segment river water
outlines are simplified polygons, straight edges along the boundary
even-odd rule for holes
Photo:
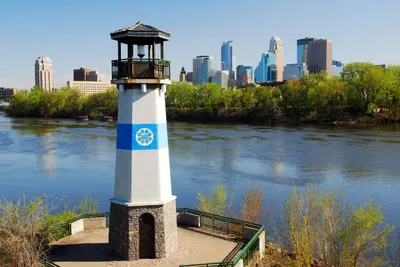
[[[342,189],[347,200],[355,204],[372,199],[381,205],[389,223],[400,229],[400,125],[360,127],[347,128],[334,126],[324,127],[307,126],[295,127],[275,127],[236,125],[212,125],[177,123],[170,123],[168,129],[173,193],[178,197],[177,202],[178,207],[195,207],[197,192],[209,193],[218,182],[223,182],[233,194],[233,210],[238,211],[243,193],[254,183],[262,185],[265,191],[263,200],[272,217],[278,218],[285,198],[295,185],[300,188],[314,183],[319,189],[329,188]],[[69,196],[72,202],[89,191],[93,198],[99,200],[100,210],[105,211],[109,209],[109,200],[113,194],[116,129],[115,123],[88,122],[78,122],[65,120],[17,119],[4,117],[0,112],[0,196],[14,199],[23,194],[29,197],[45,194],[51,198]]]

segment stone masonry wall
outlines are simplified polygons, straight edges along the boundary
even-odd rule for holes
[[[177,200],[174,200],[164,205],[164,229],[165,233],[166,251],[166,256],[168,256],[175,252],[178,246],[177,227],[176,201]]]
[[[115,203],[111,203],[110,212],[109,240],[109,244],[113,251],[116,256],[127,260],[128,254],[129,245],[128,234],[128,207]]]
[[[163,258],[171,254],[177,247],[177,233],[176,210],[176,203],[175,200],[164,205],[156,206],[151,206],[129,207],[111,202],[110,228],[109,235],[109,244],[117,256],[126,260],[139,260],[139,219],[142,214],[149,213],[154,217],[155,237],[155,258]]]
[[[163,206],[142,206],[140,207],[129,207],[129,238],[130,244],[128,256],[128,260],[139,260],[139,219],[141,215],[147,213],[151,214],[154,218],[155,236],[155,258],[164,258],[166,254],[165,251],[165,236],[164,229],[163,210]]]

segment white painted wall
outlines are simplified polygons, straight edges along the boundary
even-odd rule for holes
[[[263,259],[264,257],[266,241],[266,234],[264,230],[259,236],[259,248],[260,258]]]
[[[119,102],[118,123],[131,124],[164,123],[166,122],[165,99],[165,95],[160,92],[160,90],[149,89],[148,85],[146,93],[142,93],[139,89],[126,89],[123,93],[119,92]]]
[[[156,150],[140,150],[132,151],[132,184],[131,186],[132,190],[130,199],[133,204],[155,202],[169,202],[172,198],[170,172],[169,151],[168,147]]]
[[[117,149],[116,158],[115,181],[115,185],[114,194],[115,198],[121,201],[126,202],[131,202],[131,186],[132,164],[132,150],[123,150]]]
[[[154,203],[160,204],[168,202],[174,199],[171,190],[170,163],[168,146],[157,150],[129,150],[117,149],[115,179],[115,188],[114,192],[115,200],[130,205],[142,205]],[[118,124],[153,124],[166,123],[165,96],[159,89],[152,89],[147,86],[147,92],[143,93],[138,89],[127,89],[119,93],[119,101]]]
[[[80,232],[84,230],[84,219],[81,219],[76,221],[72,223],[71,222],[70,228],[71,226],[71,235],[73,235]]]

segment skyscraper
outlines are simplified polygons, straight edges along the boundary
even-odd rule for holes
[[[210,82],[210,77],[213,76],[212,70],[212,66],[213,58],[211,57],[206,57],[202,62],[202,63],[198,71],[198,84],[202,85],[208,82]]]
[[[187,80],[187,75],[184,67],[182,67],[179,78],[180,83],[181,82],[186,82]]]
[[[204,81],[206,75],[208,78],[208,73],[206,73],[206,70],[210,71],[211,70],[211,66],[213,59],[212,57],[201,55],[203,56],[197,56],[197,57],[193,59],[193,83],[196,84],[202,84],[208,81]],[[200,70],[202,67],[204,68],[202,70],[203,77],[202,75],[201,79],[202,78],[201,82],[203,83],[200,83],[199,78]],[[206,59],[207,63],[203,67],[203,63]]]
[[[35,61],[35,85],[41,87],[46,91],[51,91],[53,88],[52,64],[52,62],[49,57],[45,56],[39,56]]]
[[[91,70],[91,69],[81,67],[81,68],[73,70],[73,81],[86,81],[86,78],[88,74]]]
[[[276,81],[283,81],[284,63],[283,53],[282,42],[280,38],[275,36],[273,36],[270,41],[270,43],[269,52],[274,54],[276,58]]]
[[[284,69],[284,80],[298,80],[303,76],[308,74],[308,72],[307,65],[304,63],[300,63],[302,64],[287,64]]]
[[[228,88],[229,84],[229,71],[225,70],[219,70],[215,72],[212,72],[212,76],[210,77],[210,81],[213,83],[219,84],[221,87],[222,88]]]
[[[238,65],[236,69],[237,78],[238,86],[241,87],[248,85],[253,83],[253,67],[251,66]]]
[[[308,44],[307,65],[310,73],[318,73],[324,70],[328,72],[328,76],[332,74],[332,41],[324,39],[320,39],[312,41]]]
[[[276,63],[276,55],[270,52],[266,52],[268,53],[264,53],[261,55],[261,59],[259,63],[254,72],[255,80],[255,82],[262,83],[260,82],[276,81],[277,76],[276,71],[277,70]]]
[[[193,83],[193,72],[187,72],[187,82],[192,83]]]
[[[316,39],[312,38],[306,38],[308,37],[301,39],[297,40],[297,64],[301,64],[303,63],[307,64],[308,45],[308,44]]]
[[[221,70],[227,70],[230,72],[234,71],[233,70],[233,49],[231,43],[234,41],[226,41],[228,42],[223,42],[221,48]]]

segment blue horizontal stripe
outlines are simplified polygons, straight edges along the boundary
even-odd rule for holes
[[[166,147],[168,147],[168,142],[167,123],[161,123],[159,124],[118,124],[117,129],[117,149],[128,150],[154,150]]]

